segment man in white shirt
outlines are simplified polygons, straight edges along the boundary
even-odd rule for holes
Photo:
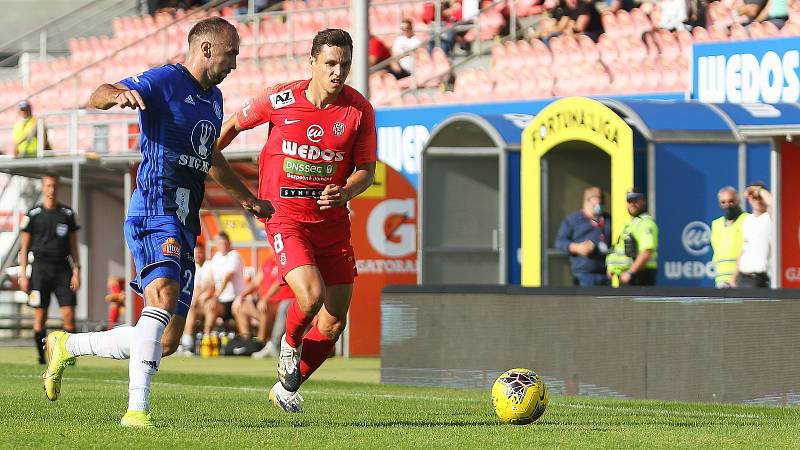
[[[220,232],[217,236],[216,242],[217,252],[211,260],[211,269],[214,287],[211,296],[206,302],[204,331],[206,335],[210,334],[218,317],[225,321],[233,318],[232,313],[232,306],[234,301],[244,288],[243,264],[239,253],[232,250],[229,236],[224,232]]]
[[[413,51],[420,46],[422,42],[414,33],[412,21],[408,19],[404,19],[401,24],[401,35],[396,38],[392,45],[392,56],[397,57],[411,51],[411,54],[402,57],[391,65],[391,71],[396,78],[400,79],[408,76],[414,72],[415,64],[415,58]]]
[[[772,241],[772,222],[769,214],[772,202],[772,196],[762,183],[756,182],[746,188],[746,197],[752,209],[752,214],[746,217],[742,225],[743,244],[742,251],[737,263],[737,271],[730,286],[744,288],[769,287],[769,279],[768,272]]]

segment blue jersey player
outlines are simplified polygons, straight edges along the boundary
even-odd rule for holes
[[[199,21],[189,32],[189,57],[184,65],[166,65],[125,79],[118,83],[101,85],[92,95],[90,105],[103,110],[116,106],[139,110],[141,134],[140,144],[143,159],[137,173],[136,185],[124,227],[126,242],[132,253],[138,273],[131,286],[145,297],[146,305],[135,327],[121,327],[105,332],[73,334],[62,332],[50,333],[45,342],[50,365],[43,376],[46,396],[51,400],[58,399],[64,367],[76,356],[90,355],[120,359],[129,358],[129,409],[120,422],[123,426],[144,427],[154,426],[147,410],[151,380],[158,369],[161,358],[176,350],[191,301],[194,277],[193,249],[200,230],[199,211],[202,202],[206,175],[210,175],[246,209],[259,217],[268,218],[274,210],[269,202],[256,199],[232,170],[214,144],[220,133],[222,120],[222,94],[216,86],[235,68],[240,39],[234,26],[217,17]]]

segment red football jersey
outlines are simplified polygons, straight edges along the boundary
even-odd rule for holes
[[[276,212],[269,221],[317,222],[348,216],[346,207],[321,210],[316,201],[327,184],[344,185],[356,165],[376,161],[376,136],[374,111],[370,103],[357,91],[349,86],[345,86],[335,102],[324,109],[319,109],[306,98],[305,91],[311,80],[300,80],[271,87],[250,100],[237,115],[239,127],[249,129],[268,122],[271,131],[259,157],[259,198],[271,200]]]

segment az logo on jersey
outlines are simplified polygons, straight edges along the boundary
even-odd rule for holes
[[[288,90],[276,93],[270,95],[270,101],[272,105],[273,109],[278,109],[295,103],[295,99],[291,90]]]
[[[312,124],[307,130],[307,138],[311,141],[316,143],[320,142],[321,139],[324,133],[322,127],[316,124]]]

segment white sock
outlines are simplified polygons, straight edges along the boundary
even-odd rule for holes
[[[121,359],[127,359],[130,355],[130,348],[131,342],[134,332],[134,327],[126,326],[122,326],[107,331],[99,332],[93,332],[73,334],[69,336],[66,342],[66,349],[73,356],[79,356],[92,355],[106,358]]]
[[[129,370],[129,410],[136,410],[147,411],[149,394],[152,378],[158,370],[162,354],[162,346],[161,341],[163,333],[172,315],[167,311],[159,308],[147,306],[143,310],[141,316],[135,328],[131,343]]]
[[[191,336],[185,334],[181,336],[180,343],[184,348],[184,349],[188,349],[192,347],[194,344],[194,338]]]

